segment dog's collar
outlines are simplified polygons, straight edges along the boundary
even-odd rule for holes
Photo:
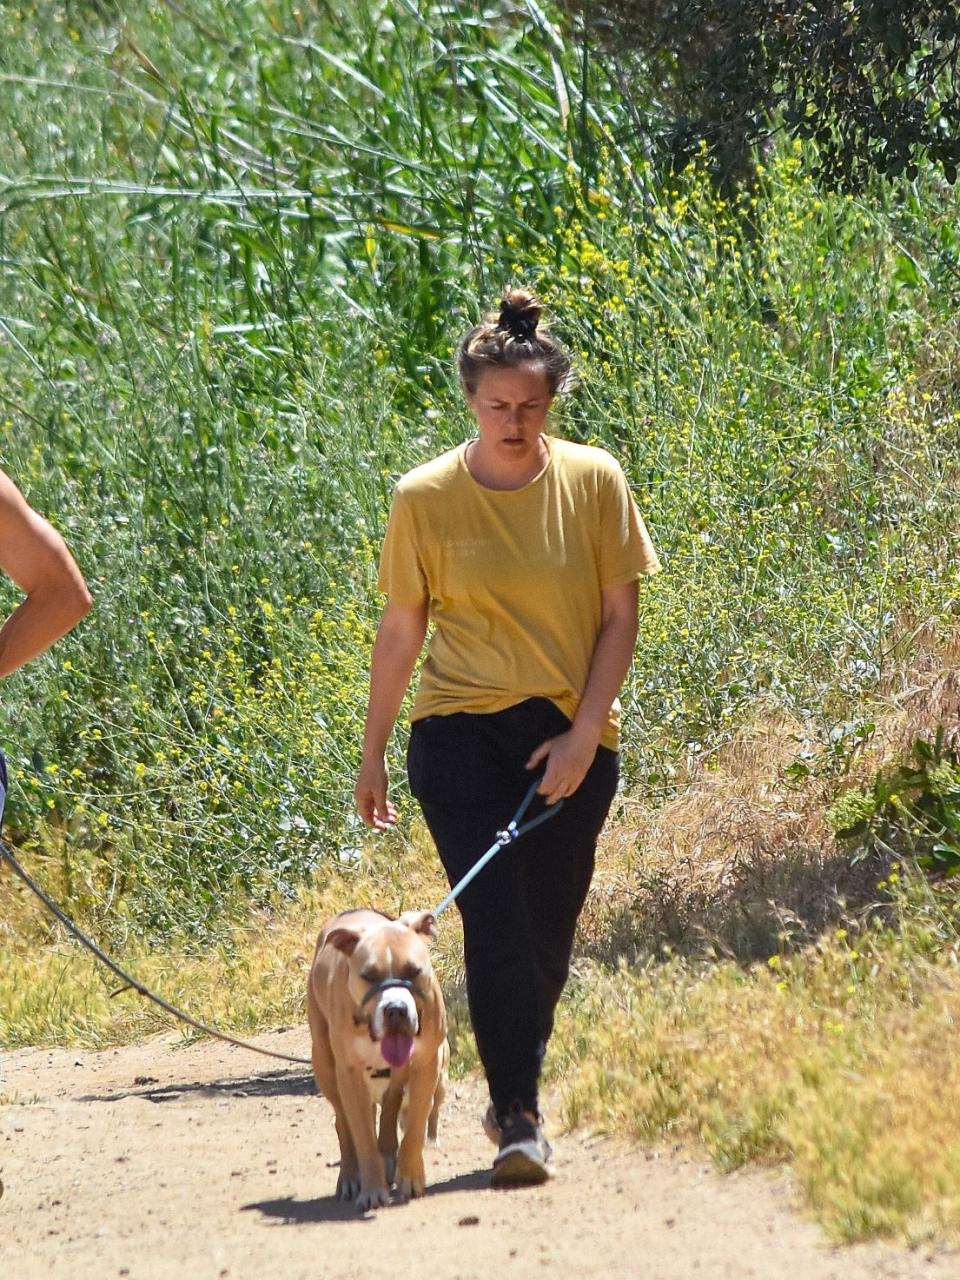
[[[398,977],[388,977],[378,983],[373,985],[365,995],[360,1005],[354,1012],[354,1022],[355,1026],[370,1025],[369,1014],[364,1012],[366,1005],[373,999],[385,990],[391,987],[400,987],[410,991],[417,1000],[425,1001],[427,997],[425,993],[411,980]]]
[[[374,998],[389,987],[400,987],[410,991],[418,998],[422,1000],[426,998],[424,992],[411,980],[398,977],[388,977],[371,987],[364,997],[360,1006],[361,1010]]]

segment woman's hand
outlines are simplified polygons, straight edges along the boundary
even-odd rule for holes
[[[638,588],[636,581],[605,587],[602,591],[602,621],[586,685],[570,730],[544,742],[533,752],[526,767],[531,770],[546,758],[547,766],[538,791],[549,804],[574,793],[582,782],[594,759],[609,712],[628,670],[637,635]]]
[[[426,600],[415,606],[399,606],[389,601],[380,620],[371,660],[370,690],[365,724],[362,760],[354,792],[357,808],[364,822],[377,830],[387,829],[397,822],[397,813],[387,798],[388,776],[385,760],[386,746],[425,636],[427,621],[427,604]]]
[[[359,771],[354,793],[356,805],[360,816],[367,825],[378,830],[385,830],[396,823],[397,815],[393,804],[387,799],[388,775],[385,761],[383,757],[370,761],[364,760]]]
[[[594,760],[599,740],[596,735],[572,728],[562,734],[546,740],[533,752],[526,765],[526,769],[533,769],[546,759],[546,769],[538,790],[548,805],[571,795],[578,789]]]

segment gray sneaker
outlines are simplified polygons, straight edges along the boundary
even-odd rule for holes
[[[482,1125],[484,1133],[490,1141],[494,1145],[499,1147],[501,1132],[500,1123],[498,1119],[495,1104],[491,1101],[482,1119]]]
[[[543,1184],[551,1175],[548,1164],[552,1157],[552,1148],[542,1133],[541,1124],[532,1122],[522,1111],[512,1110],[499,1123],[500,1130],[499,1149],[493,1163],[491,1185],[496,1188]]]

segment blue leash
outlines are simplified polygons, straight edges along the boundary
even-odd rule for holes
[[[515,814],[505,829],[498,832],[496,841],[461,879],[435,909],[433,914],[436,918],[453,903],[462,891],[502,849],[556,814],[564,804],[562,799],[545,809],[533,819],[521,825],[521,821],[535,795],[542,778],[538,776],[532,783]]]

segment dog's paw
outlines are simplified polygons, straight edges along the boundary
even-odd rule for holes
[[[337,1201],[352,1202],[357,1198],[360,1193],[361,1185],[359,1176],[345,1176],[341,1174],[337,1181],[336,1197]]]
[[[364,1213],[377,1208],[386,1207],[390,1200],[390,1194],[386,1185],[362,1188],[356,1198],[356,1207],[359,1212]]]
[[[410,1199],[422,1197],[425,1192],[425,1179],[418,1177],[411,1178],[400,1176],[397,1180],[395,1191],[395,1198],[401,1203],[407,1203]]]
[[[404,1154],[401,1150],[398,1164],[395,1193],[396,1197],[401,1203],[405,1203],[412,1198],[418,1198],[424,1195],[426,1185],[425,1170],[422,1158],[404,1159]]]

